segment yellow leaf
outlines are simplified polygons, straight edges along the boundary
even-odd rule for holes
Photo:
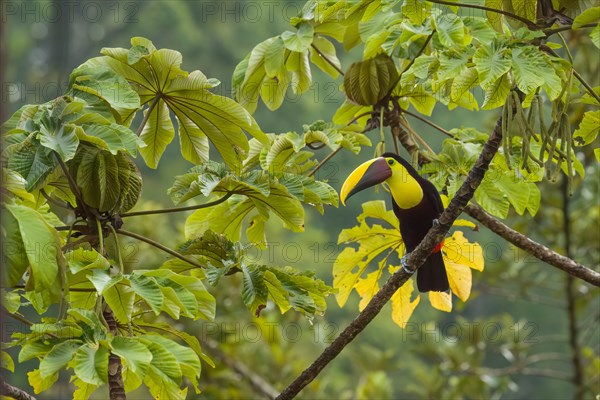
[[[470,296],[472,284],[472,274],[470,268],[467,266],[459,264],[449,261],[445,261],[445,265],[451,290],[458,297],[465,303]]]
[[[360,224],[351,228],[342,230],[338,238],[338,243],[344,243],[355,242],[359,244],[359,248],[347,247],[339,254],[334,263],[333,270],[333,287],[338,290],[336,299],[340,307],[344,306],[353,288],[358,284],[361,277],[371,262],[384,252],[395,249],[401,249],[403,243],[400,233],[397,228],[398,222],[392,211],[385,211],[385,202],[368,202],[363,205],[363,212],[357,219]],[[381,219],[389,223],[396,220],[396,226],[392,229],[383,227],[375,224],[369,227],[365,218],[372,218]],[[378,268],[382,269],[386,266],[382,265]]]
[[[360,278],[354,287],[360,296],[361,300],[359,304],[359,311],[362,311],[370,301],[375,294],[379,289],[378,281],[381,276],[382,268],[367,275],[365,279]]]
[[[454,221],[453,226],[460,226],[469,227],[474,229],[478,226],[474,223],[470,221],[463,219],[458,219]]]
[[[33,387],[35,395],[49,388],[57,381],[59,373],[57,371],[46,378],[42,379],[39,369],[35,369],[27,373],[29,382],[29,384]]]
[[[483,271],[484,267],[484,260],[481,246],[477,243],[470,243],[464,236],[463,232],[456,230],[450,238],[446,238],[442,249],[445,262],[450,262],[470,267],[479,271]]]
[[[411,296],[414,290],[413,280],[411,278],[401,287],[395,292],[391,299],[392,305],[392,318],[395,323],[402,328],[406,328],[405,327],[414,310],[420,301],[420,294],[417,294],[416,298],[411,302]]]
[[[358,222],[363,222],[367,218],[374,218],[383,220],[395,228],[399,230],[399,222],[397,218],[392,210],[387,210],[384,200],[377,200],[375,201],[371,201],[365,202],[362,206],[363,210],[362,214],[357,217]]]
[[[432,306],[437,309],[442,311],[449,312],[452,310],[452,301],[451,294],[444,292],[435,292],[431,291],[429,294],[429,300]]]

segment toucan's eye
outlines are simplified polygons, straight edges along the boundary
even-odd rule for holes
[[[394,160],[393,159],[389,159],[388,162],[389,165],[393,165],[394,164]]]

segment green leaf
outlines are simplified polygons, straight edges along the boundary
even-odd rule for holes
[[[197,388],[198,380],[201,370],[201,365],[199,357],[191,348],[183,346],[174,341],[163,336],[152,334],[150,334],[143,337],[161,345],[176,358],[183,375],[192,381],[193,385]]]
[[[260,269],[253,265],[249,266],[243,265],[242,268],[243,275],[242,288],[242,299],[244,303],[252,313],[258,315],[258,314],[262,308],[266,307],[268,292],[264,282],[264,272]]]
[[[9,155],[7,164],[9,169],[16,172],[26,180],[25,189],[30,192],[42,186],[47,178],[55,168],[56,164],[54,158],[49,157],[49,150],[43,146],[36,140],[35,141],[33,133],[27,139],[20,143],[9,146],[6,151]]]
[[[84,124],[81,130],[76,128],[75,130],[80,140],[91,142],[109,151],[114,155],[119,151],[123,150],[134,156],[137,154],[137,148],[146,146],[146,144],[131,130],[124,126],[116,124],[105,125],[101,124]]]
[[[457,15],[448,13],[449,14],[442,14],[435,18],[436,33],[443,46],[450,48],[458,46],[460,47],[464,46],[464,25],[461,18]]]
[[[484,180],[476,191],[475,194],[475,198],[478,204],[491,214],[497,217],[504,219],[508,216],[510,202],[504,197],[504,193],[492,182],[488,180]]]
[[[49,225],[41,214],[34,210],[25,206],[14,204],[6,204],[6,208],[18,222],[19,230],[23,244],[23,251],[25,251],[31,267],[31,275],[29,279],[28,285],[38,292],[43,291],[49,291],[57,295],[60,291],[59,274],[59,268],[66,267],[67,264],[61,251],[61,242],[58,233]]]
[[[40,128],[40,135],[38,135],[41,145],[57,152],[63,161],[68,161],[74,157],[79,144],[79,140],[73,128],[61,124],[61,125],[51,128],[41,125]]]
[[[162,308],[164,300],[164,296],[159,285],[158,285],[154,279],[143,275],[134,273],[129,276],[131,287],[136,294],[144,300],[156,315],[158,315]]]
[[[405,0],[402,4],[402,14],[408,18],[413,24],[418,26],[422,24],[429,15],[430,13],[430,7],[428,3],[417,0]]]
[[[14,362],[10,355],[7,352],[3,351],[1,353],[1,367],[9,371],[14,373]]]
[[[339,59],[337,58],[335,46],[329,40],[324,37],[316,35],[312,43],[315,48],[310,47],[310,61],[323,71],[335,79],[339,76],[338,69],[342,69]],[[337,69],[333,66],[331,64],[335,65]]]
[[[283,70],[285,61],[286,49],[283,41],[281,37],[277,37],[274,41],[270,42],[270,44],[265,53],[264,62],[264,68],[268,77],[272,78],[277,76]]]
[[[113,311],[118,322],[125,324],[130,323],[135,297],[135,292],[128,286],[124,284],[116,284],[111,286],[103,291],[103,296],[106,302]],[[93,383],[92,381],[87,383]],[[82,378],[82,380],[86,380]]]
[[[154,398],[163,399],[185,398],[185,392],[181,391],[179,386],[182,378],[182,372],[179,364],[175,356],[162,345],[146,338],[140,338],[140,340],[148,349],[152,354],[152,361],[145,377],[144,382],[148,387]]]
[[[19,283],[27,269],[29,262],[19,227],[19,223],[17,219],[12,213],[5,209],[1,210],[2,220],[2,242],[5,249],[3,252],[3,258],[4,264],[2,270],[2,280],[7,287],[13,287]]]
[[[600,6],[596,7],[592,7],[587,9],[577,16],[573,21],[572,28],[579,28],[583,25],[589,24],[591,23],[600,22]]]
[[[82,341],[77,339],[71,339],[60,343],[54,346],[46,356],[41,360],[39,369],[40,375],[42,379],[48,378],[65,367],[72,358],[75,353],[82,345]]]
[[[283,41],[286,48],[292,51],[299,52],[305,52],[311,44],[313,39],[314,29],[310,22],[301,22],[298,26],[296,32],[286,31],[281,34],[281,38]]]
[[[149,50],[147,47],[140,45],[135,45],[130,48],[128,54],[128,64],[133,64],[137,63],[140,59],[150,54]]]
[[[152,360],[152,354],[148,348],[140,341],[135,338],[131,338],[120,336],[114,336],[110,342],[111,352],[119,356],[131,370],[142,378],[144,377],[149,367]]]
[[[123,109],[127,110],[138,109],[140,106],[140,99],[138,95],[127,82],[126,77],[121,75],[116,71],[106,66],[92,65],[86,63],[72,71],[70,78],[69,87],[75,95],[93,103],[95,99],[105,101],[115,109]]]
[[[478,71],[472,67],[465,70],[453,80],[451,88],[451,92],[450,96],[451,100],[455,102],[461,98],[465,92],[467,92],[473,88],[477,84],[478,80]]]
[[[484,89],[486,89],[496,82],[499,78],[510,70],[511,66],[511,59],[506,56],[510,56],[510,50],[497,42],[493,42],[490,46],[481,46],[475,53],[473,57],[473,61],[479,73],[480,86]]]
[[[582,121],[579,126],[573,134],[573,139],[576,144],[580,146],[588,145],[594,141],[597,137],[600,130],[600,111],[589,111],[584,114]]]
[[[590,33],[590,37],[592,42],[596,47],[600,49],[600,24],[598,24]]]
[[[108,371],[109,351],[107,347],[97,344],[87,344],[80,347],[76,352],[72,362],[75,374],[83,382],[93,385],[101,385],[107,383],[108,375]]]
[[[531,45],[523,48],[514,48],[512,51],[512,68],[517,85],[525,94],[529,94],[547,82],[552,90],[556,95],[550,97],[556,97],[559,93],[560,81],[551,65],[549,65],[549,59],[539,50]]]
[[[511,0],[512,8],[515,14],[527,19],[531,21],[536,21],[536,16],[537,2],[534,2],[526,0]]]
[[[289,55],[286,64],[287,70],[291,72],[292,79],[291,80],[291,87],[293,92],[297,94],[303,93],[309,89],[312,79],[309,61],[309,51],[299,52],[292,51]]]
[[[144,118],[148,119],[141,133],[140,137],[147,146],[140,149],[140,153],[149,167],[156,168],[161,157],[167,146],[174,139],[175,131],[169,113],[169,109],[163,99],[159,99],[153,109],[147,109],[144,113]],[[151,111],[148,117],[148,111]]]
[[[484,100],[482,105],[482,109],[487,110],[493,109],[504,105],[505,101],[509,94],[511,89],[510,80],[508,72],[485,89],[485,95]]]

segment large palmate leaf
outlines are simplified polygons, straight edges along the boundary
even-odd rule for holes
[[[132,46],[130,50],[119,48],[106,48],[101,51],[105,56],[89,60],[81,68],[109,68],[121,77],[127,80],[139,97],[142,105],[148,105],[144,117],[145,124],[140,137],[146,145],[140,151],[147,165],[155,169],[165,149],[173,139],[175,132],[171,115],[176,117],[180,139],[182,156],[194,164],[208,159],[208,140],[212,143],[228,166],[234,169],[239,166],[248,148],[248,141],[244,131],[266,143],[266,137],[247,111],[231,99],[213,94],[209,90],[219,83],[215,80],[207,79],[200,71],[186,72],[180,69],[182,55],[174,50],[164,49],[157,50],[149,40],[142,38],[133,38],[131,42]]]
[[[61,251],[62,244],[59,235],[40,213],[33,209],[23,205],[13,204],[6,204],[6,209],[14,219],[8,226],[4,227],[7,236],[17,247],[12,250],[25,255],[17,256],[16,261],[6,266],[18,269],[7,273],[14,281],[21,273],[25,256],[30,268],[30,275],[27,282],[26,289],[38,292],[50,292],[55,296],[60,293],[61,287],[59,275],[61,270],[66,268],[66,261]]]
[[[233,196],[223,203],[211,208],[203,208],[196,211],[188,218],[185,228],[187,238],[198,236],[209,230],[226,235],[230,240],[237,241],[240,237],[243,220],[252,212],[264,222],[273,213],[281,220],[286,228],[301,232],[304,228],[304,210],[301,203],[307,203],[322,211],[323,204],[337,205],[337,192],[327,184],[308,177],[279,171],[286,170],[288,159],[299,160],[289,156],[294,155],[293,144],[287,142],[285,146],[290,146],[290,153],[286,156],[280,157],[281,151],[271,158],[268,150],[264,155],[265,168],[272,170],[274,175],[264,170],[251,170],[238,175],[228,172],[223,165],[212,162],[205,163],[201,166],[193,167],[187,174],[177,177],[173,186],[169,189],[169,193],[175,202],[181,202],[200,195],[205,196],[216,194],[223,196]],[[263,236],[257,231],[251,236],[257,239]]]
[[[393,266],[404,253],[404,245],[399,229],[399,222],[392,210],[387,210],[383,201],[371,201],[363,204],[363,213],[357,217],[358,225],[351,228],[342,230],[338,239],[338,243],[358,244],[358,249],[347,247],[336,258],[333,269],[334,287],[337,291],[336,298],[340,306],[344,306],[353,288],[361,298],[358,309],[363,310],[380,288],[379,283],[386,271],[392,274],[400,268]],[[484,263],[481,246],[467,241],[461,231],[455,231],[451,238],[445,240],[442,250],[451,289],[461,300],[466,301],[470,294],[472,282],[470,268],[482,271]],[[392,320],[403,329],[420,301],[420,295],[413,296],[414,288],[413,279],[409,279],[392,297]],[[433,306],[445,312],[451,309],[451,295],[431,293],[429,297]],[[454,226],[474,226],[469,221],[456,220]],[[373,220],[380,223],[369,224],[366,220]],[[366,272],[369,267],[372,272]]]

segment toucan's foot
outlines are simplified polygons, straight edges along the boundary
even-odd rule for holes
[[[436,227],[440,225],[440,223],[438,219],[436,218],[437,219],[433,219],[432,224],[433,227]]]
[[[410,253],[406,253],[401,259],[401,262],[402,268],[405,272],[409,274],[413,274],[415,270],[411,270],[408,266],[407,262],[407,258]]]

